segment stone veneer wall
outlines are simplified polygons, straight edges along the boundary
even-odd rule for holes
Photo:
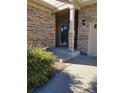
[[[97,20],[97,5],[95,4],[93,5],[92,5],[84,7],[81,9],[79,11],[78,26],[78,37],[77,41],[78,39],[77,43],[77,47],[79,50],[80,48],[83,53],[87,53],[88,47],[88,36],[89,32],[88,34],[89,30],[89,22],[96,22]],[[82,21],[84,18],[85,20],[85,26],[83,26]]]
[[[37,3],[30,0],[29,2],[28,0],[27,11],[27,36],[28,44],[32,44],[34,46],[42,46],[55,47],[55,32],[56,34],[55,27],[55,13],[53,13],[53,11],[45,6]]]

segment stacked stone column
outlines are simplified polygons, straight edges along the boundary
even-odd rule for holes
[[[74,50],[74,40],[75,34],[74,27],[75,23],[74,25],[75,19],[75,11],[74,7],[70,7],[70,24],[69,35],[69,39],[68,37],[69,41],[69,46],[68,47],[71,52],[75,51]]]

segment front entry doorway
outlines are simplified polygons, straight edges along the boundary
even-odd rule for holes
[[[68,38],[69,26],[68,24],[64,24],[66,25],[62,25],[60,29],[60,46],[68,46]]]

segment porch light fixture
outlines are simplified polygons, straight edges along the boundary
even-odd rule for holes
[[[85,19],[83,19],[82,22],[83,26],[85,26]]]
[[[94,24],[94,28],[97,28],[97,24]]]

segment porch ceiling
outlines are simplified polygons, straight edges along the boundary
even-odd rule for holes
[[[58,10],[62,10],[67,8],[71,6],[72,5],[68,2],[62,2],[65,0],[39,0],[45,2],[52,6]]]
[[[96,0],[37,0],[42,2],[46,4],[47,4],[47,6],[51,7],[57,11],[59,11],[70,7],[73,6],[78,9],[79,9],[84,6],[95,3],[98,1]]]
[[[96,3],[98,1],[96,0],[75,0],[77,1],[82,5],[84,6]]]

